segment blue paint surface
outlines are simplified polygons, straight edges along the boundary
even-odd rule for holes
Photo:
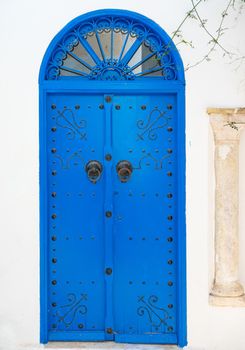
[[[119,16],[145,24],[155,32],[159,28],[156,24],[140,15],[126,11],[104,10],[87,14],[76,19],[66,26],[53,41],[45,56],[40,73],[40,205],[41,225],[40,229],[41,259],[41,342],[54,341],[92,341],[113,340],[117,342],[154,343],[186,345],[185,216],[185,153],[184,90],[182,64],[176,50],[172,52],[173,59],[180,68],[177,80],[167,80],[160,77],[137,78],[129,81],[96,81],[81,77],[68,77],[46,80],[50,59],[58,43],[77,25],[98,16]],[[90,160],[97,160],[102,166],[102,174],[96,183],[91,182],[86,171],[86,166]],[[121,182],[117,172],[118,162],[126,160],[132,165],[132,174],[127,182]],[[165,43],[168,38],[161,28],[158,35]],[[112,216],[105,215],[109,210]]]

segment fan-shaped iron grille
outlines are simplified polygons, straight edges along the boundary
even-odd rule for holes
[[[178,71],[171,52],[174,48],[172,46],[172,41],[164,42],[160,35],[147,25],[133,19],[121,16],[102,17],[100,16],[75,26],[69,33],[64,36],[56,46],[48,63],[46,74],[46,79],[50,80],[55,79],[60,79],[66,77],[83,77],[96,80],[131,80],[141,77],[157,77],[168,80],[174,80],[178,79]]]

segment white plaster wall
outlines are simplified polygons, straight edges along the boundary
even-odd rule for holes
[[[88,11],[101,8],[122,8],[137,11],[155,20],[170,34],[176,28],[189,6],[189,1],[143,0],[139,1],[125,0],[91,0],[87,1],[75,0],[21,0],[1,0],[0,5],[0,102],[1,127],[0,132],[1,185],[0,206],[1,217],[0,227],[0,350],[18,349],[33,349],[38,347],[39,335],[39,263],[38,170],[38,70],[45,50],[53,36],[69,21],[75,17]],[[213,148],[212,137],[205,111],[208,106],[219,107],[230,107],[245,106],[245,68],[235,72],[234,66],[226,64],[216,52],[212,61],[188,72],[186,76],[187,84],[187,197],[188,288],[188,336],[190,349],[209,350],[245,350],[245,308],[217,308],[208,306],[208,292],[212,274],[213,196]],[[241,184],[241,215],[240,219],[241,235],[241,280],[245,282],[245,135],[241,141],[241,160],[240,164]],[[185,26],[186,36],[195,38],[200,46],[194,50],[183,50],[184,63],[193,62],[201,56],[205,48],[204,34],[197,30],[198,26],[192,22]],[[234,30],[226,35],[224,43],[231,48],[239,47],[245,52],[244,32],[245,28],[245,15],[237,23],[229,22]],[[216,12],[226,4],[226,0],[218,0],[207,3],[207,10],[203,9],[211,18],[210,25],[214,25]]]

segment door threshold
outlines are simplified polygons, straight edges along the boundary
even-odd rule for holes
[[[74,349],[97,350],[104,350],[108,349],[119,350],[175,350],[179,349],[178,346],[174,345],[149,344],[137,344],[121,343],[117,343],[109,341],[103,341],[101,342],[51,342],[45,345],[45,349],[67,350]]]

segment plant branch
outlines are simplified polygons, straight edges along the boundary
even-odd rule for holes
[[[195,13],[196,13],[197,18],[200,23],[201,26],[208,35],[210,38],[211,36],[212,41],[218,45],[225,53],[229,55],[233,54],[223,47],[217,39],[217,37],[215,38],[210,32],[207,28],[205,24],[205,21],[201,18],[199,13],[196,8],[194,2],[194,0],[191,0],[192,5]],[[226,13],[228,9],[232,4],[233,7],[234,3],[234,0],[232,0],[229,5],[225,11]],[[222,19],[224,18],[223,16]],[[220,28],[221,30],[221,27]]]
[[[178,33],[179,33],[181,28],[185,22],[190,16],[192,13],[203,0],[199,0],[194,6],[193,4],[193,8],[189,11],[188,11],[186,15],[177,28],[173,33],[172,38],[171,36],[172,41]]]
[[[205,61],[209,61],[211,59],[209,58],[211,54],[215,49],[219,42],[219,40],[223,32],[223,26],[224,20],[228,13],[229,8],[234,5],[234,0],[229,0],[225,9],[222,14],[222,17],[220,23],[216,32],[217,32],[217,37],[212,40],[213,44],[212,46],[206,55],[201,59],[195,63],[186,67],[186,71],[197,66],[203,62]],[[228,52],[230,56],[233,54]],[[191,0],[192,2],[194,1],[192,0]]]

